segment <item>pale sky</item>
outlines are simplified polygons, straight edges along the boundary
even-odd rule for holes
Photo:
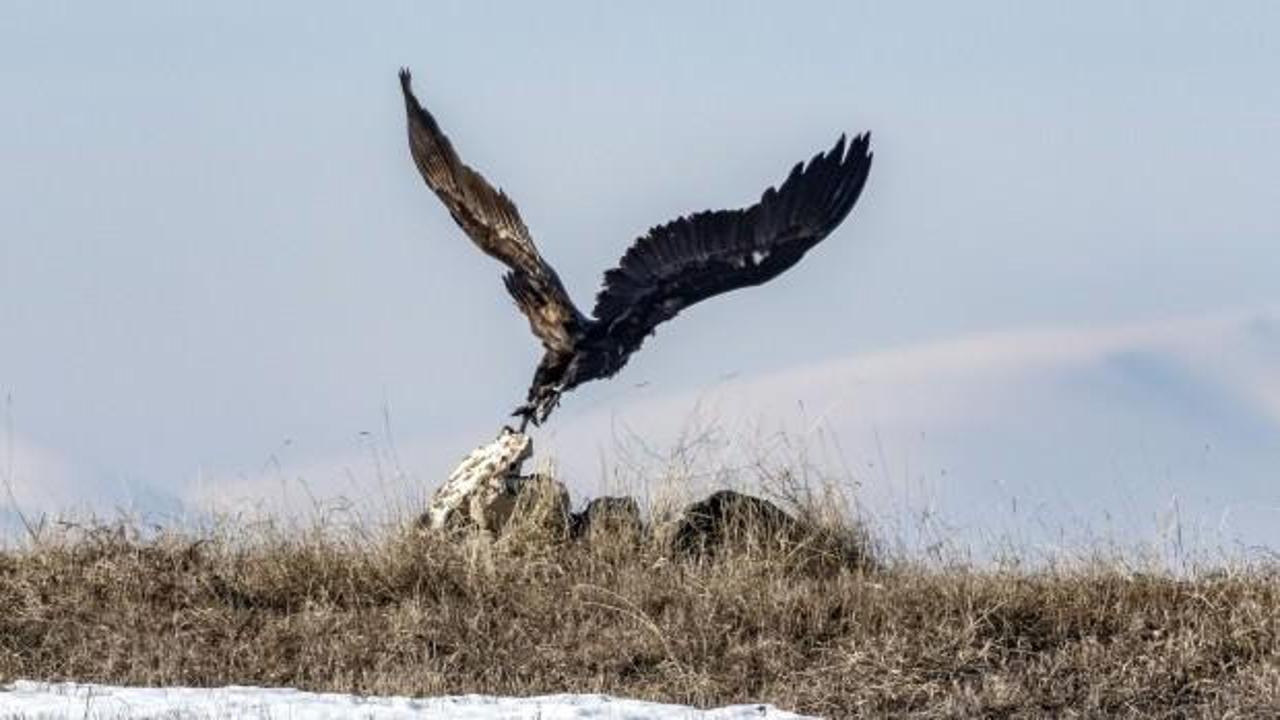
[[[427,492],[522,399],[540,350],[500,285],[501,267],[471,246],[420,180],[407,154],[396,69],[411,66],[418,91],[466,160],[508,191],[580,306],[589,307],[601,275],[646,228],[697,209],[744,206],[840,134],[872,130],[876,165],[853,216],[799,265],[769,285],[710,300],[662,327],[618,378],[573,391],[534,443],[558,459],[579,499],[601,492],[619,425],[648,437],[654,458],[668,451],[676,428],[713,406],[731,455],[748,427],[838,437],[843,470],[887,526],[936,512],[964,536],[1029,533],[1045,543],[1080,525],[1139,541],[1156,541],[1170,508],[1230,547],[1280,544],[1280,182],[1280,6],[1270,2],[1204,3],[522,3],[74,3],[14,1],[0,9],[0,294],[0,392],[7,397],[1,508],[175,509],[222,497],[267,501],[296,479],[320,495],[366,493],[394,439],[396,476]]]

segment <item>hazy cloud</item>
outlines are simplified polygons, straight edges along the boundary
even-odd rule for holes
[[[757,376],[732,378],[701,391],[665,395],[651,387],[631,388],[608,409],[573,413],[572,402],[534,437],[539,459],[555,461],[578,497],[610,492],[620,483],[637,492],[669,473],[695,473],[704,481],[757,461],[794,462],[802,451],[823,470],[854,483],[862,504],[881,516],[937,511],[978,532],[1089,526],[1129,513],[1124,536],[1155,532],[1170,502],[1199,521],[1215,539],[1276,540],[1272,512],[1280,513],[1280,499],[1268,495],[1265,468],[1280,460],[1270,441],[1280,433],[1276,393],[1280,378],[1257,334],[1277,317],[1276,309],[1262,307],[1095,328],[1034,328],[982,334],[841,358]],[[445,437],[418,438],[394,448],[385,434],[362,436],[342,458],[285,458],[250,473],[211,475],[186,493],[193,504],[260,503],[306,510],[315,499],[340,496],[369,513],[388,499],[412,507],[446,475],[455,461],[497,429],[480,427]],[[692,436],[702,437],[697,448],[679,450]]]

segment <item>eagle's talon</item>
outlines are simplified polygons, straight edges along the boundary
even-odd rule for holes
[[[528,425],[532,422],[536,428],[541,422],[537,417],[537,408],[531,404],[527,403],[516,408],[511,414],[512,417],[519,417],[521,420],[518,428],[514,432],[524,433]]]

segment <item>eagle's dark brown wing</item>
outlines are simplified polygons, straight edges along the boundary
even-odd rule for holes
[[[462,162],[431,114],[421,106],[411,89],[411,76],[408,69],[401,69],[400,78],[408,119],[408,136],[412,157],[423,178],[448,209],[455,221],[479,248],[510,268],[503,281],[523,313],[528,317],[532,331],[552,354],[572,353],[576,336],[585,321],[572,302],[555,272],[541,257],[514,203],[500,190],[494,188],[476,171]]]
[[[844,137],[828,152],[796,165],[781,187],[768,189],[757,204],[748,208],[697,213],[652,229],[626,252],[617,268],[607,271],[593,311],[596,320],[608,326],[607,334],[626,352],[634,352],[658,324],[675,316],[681,309],[714,295],[768,281],[799,261],[803,254],[834,230],[852,209],[865,183],[872,162],[868,134],[862,134],[846,146]]]

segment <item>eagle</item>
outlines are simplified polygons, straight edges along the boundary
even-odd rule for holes
[[[762,284],[796,264],[812,248],[830,234],[849,214],[865,185],[872,161],[869,132],[847,143],[844,134],[829,151],[795,165],[781,185],[767,189],[756,204],[746,208],[697,212],[652,228],[626,251],[617,267],[607,270],[590,316],[578,310],[554,269],[541,256],[512,199],[463,162],[431,113],[421,105],[412,90],[410,70],[402,67],[399,76],[407,113],[408,138],[412,158],[424,181],[445,205],[456,224],[481,250],[508,267],[503,283],[546,351],[535,371],[526,399],[511,415],[521,418],[520,433],[531,422],[540,426],[558,404],[562,394],[588,381],[611,377],[619,372],[657,326],[695,303],[731,290]]]

